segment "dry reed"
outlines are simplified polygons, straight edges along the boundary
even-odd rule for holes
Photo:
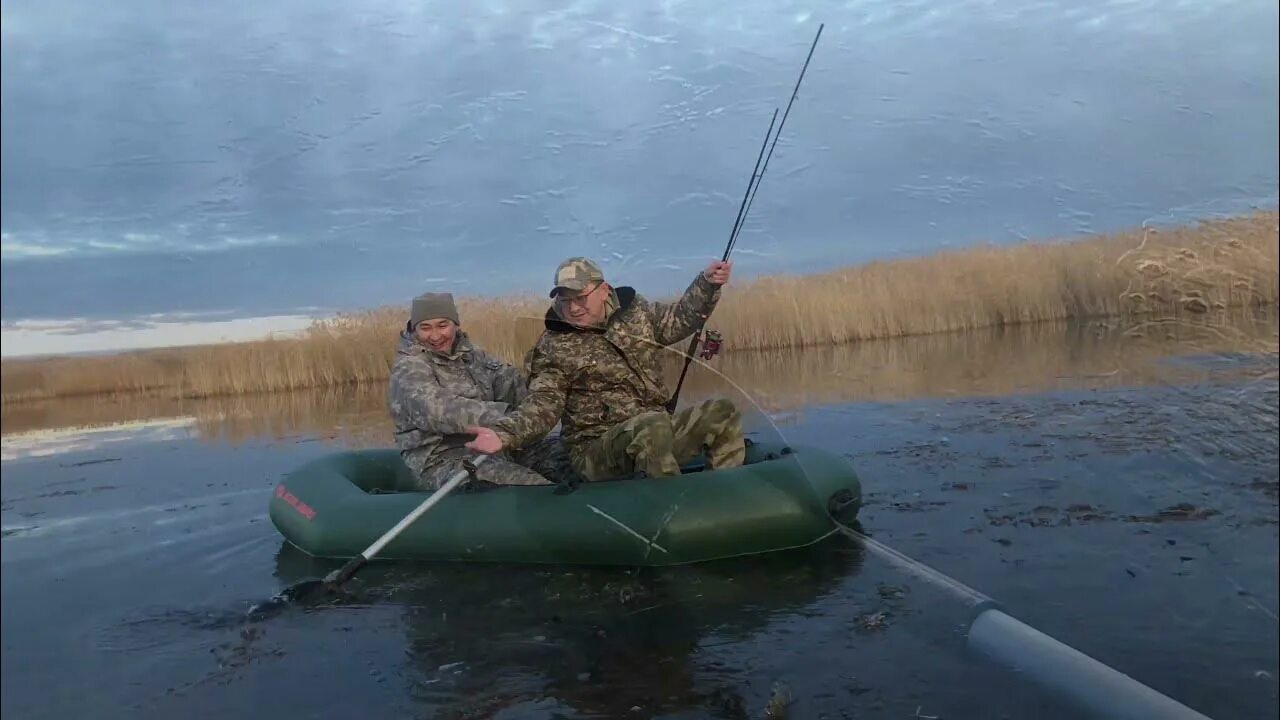
[[[817,404],[897,400],[905,398],[998,396],[1079,388],[1127,387],[1195,379],[1211,371],[1194,363],[1165,363],[1171,357],[1225,352],[1276,341],[1277,313],[1238,314],[1225,323],[1204,317],[1139,335],[1109,320],[1080,323],[1054,322],[863,342],[821,348],[745,351],[723,355],[691,369],[681,398],[688,403],[711,396],[728,397],[750,414],[796,411]],[[8,404],[1,410],[4,436],[68,427],[90,428],[162,418],[194,418],[201,437],[238,441],[267,436],[285,439],[298,435],[326,437],[361,446],[390,445],[393,436],[383,388],[377,384],[330,387],[306,391],[225,396],[196,399],[96,395],[33,403]],[[1250,377],[1274,374],[1275,361],[1243,365],[1239,371]],[[678,368],[673,364],[667,379],[673,380]]]
[[[1150,326],[1276,304],[1280,281],[1275,210],[1170,229],[1144,229],[1071,241],[976,247],[917,258],[874,263],[805,276],[775,275],[729,285],[710,325],[726,334],[728,351],[832,346],[857,341],[1053,321],[1111,317]],[[110,356],[4,361],[1,398],[5,404],[46,398],[103,394],[134,394],[194,398],[381,382],[388,376],[397,336],[406,316],[402,307],[386,307],[319,320],[300,337],[134,352]],[[516,363],[537,338],[547,301],[528,297],[482,298],[458,298],[466,330],[483,348]]]

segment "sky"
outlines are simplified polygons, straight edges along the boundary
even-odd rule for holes
[[[600,260],[610,280],[655,295],[677,291],[722,250],[772,111],[784,107],[820,21],[824,32],[734,254],[736,277],[815,270],[984,242],[1007,243],[1193,219],[1277,205],[1280,105],[1276,1],[1078,0],[1054,3],[1011,0],[792,2],[415,2],[383,0],[185,3],[2,0],[0,4],[0,294],[3,355],[72,352],[250,336],[337,311],[402,303],[427,289],[469,294],[545,293],[558,260],[581,253]]]

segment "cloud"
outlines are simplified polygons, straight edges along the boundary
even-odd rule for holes
[[[826,28],[736,253],[771,269],[840,264],[898,249],[961,244],[1013,226],[1032,236],[1058,235],[1087,215],[1098,229],[1125,225],[1188,202],[1269,191],[1276,185],[1276,3],[1089,0],[1073,3],[895,0],[852,0],[840,3],[628,3],[576,0],[551,11],[530,0],[431,5],[386,0],[189,3],[63,1],[5,4],[0,69],[5,114],[0,184],[6,318],[98,313],[113,316],[241,304],[246,314],[269,315],[305,303],[352,307],[397,302],[421,290],[420,275],[453,279],[475,293],[538,289],[561,256],[613,252],[639,275],[647,263],[686,264],[672,256],[718,254],[772,109],[785,104],[818,21]],[[665,284],[669,267],[640,277]],[[753,250],[775,253],[768,262],[747,256]]]
[[[18,260],[28,258],[64,255],[73,252],[73,248],[52,246],[41,244],[33,244],[10,241],[6,239],[0,247],[0,258],[7,260]]]
[[[167,234],[126,232],[113,237],[101,238],[50,240],[40,232],[29,236],[4,231],[0,251],[4,260],[12,261],[59,256],[74,257],[96,257],[138,254],[157,254],[216,253],[263,247],[280,247],[299,244],[295,241],[273,234],[254,236],[242,236],[222,235],[194,241],[180,233]]]

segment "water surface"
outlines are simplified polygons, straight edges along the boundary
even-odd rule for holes
[[[246,717],[762,717],[771,697],[786,692],[791,718],[1076,717],[1075,712],[1007,671],[968,655],[962,646],[963,614],[953,601],[840,539],[795,552],[663,570],[393,563],[371,565],[352,582],[353,598],[298,607],[252,624],[243,619],[246,608],[293,581],[332,568],[285,545],[264,514],[270,491],[283,472],[342,446],[384,444],[378,392],[370,390],[327,400],[227,401],[148,420],[140,409],[130,424],[58,430],[59,409],[5,416],[3,483],[3,710],[24,717],[169,717],[180,714]],[[861,520],[872,536],[1000,600],[1013,615],[1215,718],[1275,716],[1279,699],[1277,360],[1251,340],[1210,351],[1207,341],[1134,339],[1044,328],[1036,332],[957,336],[806,354],[789,381],[773,377],[774,404],[751,416],[751,430],[842,452],[862,477],[868,496]],[[724,357],[723,367],[767,366],[767,358]],[[1274,326],[1263,325],[1251,338],[1272,343]],[[11,418],[22,418],[27,430],[10,431]],[[869,382],[840,381],[841,371]]]

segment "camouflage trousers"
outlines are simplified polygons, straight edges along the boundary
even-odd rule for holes
[[[740,466],[745,459],[745,444],[741,424],[741,414],[728,399],[714,399],[670,415],[660,411],[642,413],[619,424],[572,454],[574,468],[584,478],[590,481],[627,476],[639,471],[650,477],[680,475],[680,464],[693,459],[705,451],[711,468],[718,469]]]
[[[512,453],[503,452],[490,457],[475,468],[475,479],[466,481],[459,490],[476,490],[494,486],[517,485],[547,485],[559,482],[568,482],[577,478],[565,446],[558,435],[552,435]],[[443,486],[451,476],[464,469],[464,460],[472,454],[460,448],[447,457],[433,463],[424,469],[419,479],[417,490],[433,491]]]

